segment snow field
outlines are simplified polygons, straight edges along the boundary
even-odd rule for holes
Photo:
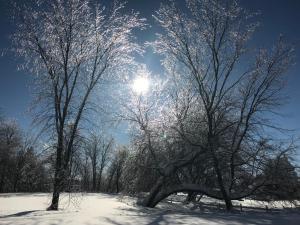
[[[63,194],[61,204],[62,208],[58,211],[45,211],[51,199],[51,195],[42,193],[36,194],[0,194],[0,225],[81,225],[132,225],[181,225],[185,224],[196,225],[215,225],[219,224],[242,225],[248,224],[263,225],[271,224],[280,225],[288,224],[289,225],[300,225],[300,211],[293,211],[292,213],[280,212],[272,213],[258,212],[236,213],[192,211],[186,208],[180,206],[176,207],[174,204],[166,203],[160,204],[157,208],[153,209],[144,208],[135,205],[135,199],[116,195],[98,194],[72,194],[71,200],[68,194]]]

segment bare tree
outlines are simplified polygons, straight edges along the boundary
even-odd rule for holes
[[[163,30],[152,45],[157,53],[164,57],[163,64],[171,82],[167,87],[167,96],[163,107],[158,108],[156,103],[136,101],[135,106],[129,109],[130,120],[138,124],[140,136],[141,149],[147,149],[153,158],[153,166],[157,169],[161,176],[153,186],[148,197],[143,201],[143,205],[153,207],[162,199],[170,194],[180,191],[199,192],[215,198],[224,200],[227,211],[232,209],[231,199],[239,199],[252,194],[262,186],[266,184],[266,179],[261,179],[264,164],[275,155],[290,151],[294,146],[278,146],[268,130],[278,128],[267,119],[282,102],[281,93],[284,82],[284,73],[290,67],[293,56],[293,48],[284,42],[282,36],[270,51],[263,49],[256,51],[249,51],[248,42],[258,24],[252,23],[253,15],[249,14],[234,1],[202,0],[188,0],[185,9],[179,9],[174,0],[162,5],[155,17]],[[208,186],[204,183],[195,183],[190,179],[181,181],[174,176],[183,169],[200,160],[202,156],[211,169],[214,187]]]
[[[109,157],[113,146],[113,142],[114,142],[113,138],[106,138],[103,134],[102,136],[94,134],[91,134],[91,137],[89,138],[88,151],[88,155],[90,159],[92,168],[92,191],[100,190],[102,182],[102,178],[103,172],[105,168],[108,164]]]
[[[109,161],[111,157],[112,150],[114,145],[114,141],[113,138],[109,138],[111,139],[103,139],[101,143],[100,164],[98,170],[99,170],[98,175],[98,181],[97,188],[100,192],[102,190],[102,186],[103,174],[104,170],[108,165]]]
[[[15,51],[25,59],[24,65],[37,74],[35,88],[37,96],[39,112],[37,120],[43,123],[45,128],[49,128],[56,142],[56,160],[53,195],[52,202],[48,210],[58,210],[59,195],[63,188],[63,181],[70,161],[74,139],[80,127],[81,121],[86,112],[90,97],[94,89],[100,84],[103,79],[113,79],[120,75],[126,66],[133,64],[132,54],[140,51],[139,46],[131,41],[132,37],[132,29],[143,27],[143,20],[138,18],[138,14],[133,12],[126,14],[121,12],[124,5],[114,1],[110,9],[106,9],[87,0],[56,0],[52,1],[35,1],[31,4],[19,7],[18,15],[20,19],[18,24],[17,31],[14,36]],[[71,131],[65,144],[65,127],[72,125]]]
[[[107,185],[107,191],[110,192],[114,192],[119,193],[119,191],[123,188],[122,185],[121,180],[123,173],[126,160],[128,156],[128,149],[125,147],[121,146],[117,148],[113,158],[111,162],[110,169],[109,167],[108,173],[107,180],[108,178]]]
[[[100,142],[99,138],[97,138],[94,134],[91,138],[91,143],[89,147],[88,148],[88,155],[90,159],[91,163],[92,171],[92,191],[96,192],[97,174],[97,168],[99,153],[99,146]]]

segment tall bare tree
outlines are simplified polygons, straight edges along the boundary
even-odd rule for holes
[[[235,0],[230,1],[208,0],[187,0],[184,8],[177,6],[174,0],[162,5],[154,17],[162,28],[162,33],[158,34],[157,39],[152,45],[157,53],[163,56],[163,64],[172,84],[166,87],[168,95],[162,109],[155,109],[158,104],[136,101],[135,107],[129,109],[132,121],[138,124],[141,136],[140,140],[142,149],[147,149],[153,158],[154,166],[161,175],[151,190],[149,196],[142,202],[146,206],[154,207],[163,198],[176,191],[196,191],[218,199],[223,199],[228,210],[232,209],[232,199],[238,199],[252,194],[262,186],[266,184],[266,179],[261,179],[264,165],[270,158],[292,149],[292,146],[282,146],[276,145],[268,131],[276,127],[268,118],[282,102],[281,91],[284,86],[284,74],[291,64],[293,56],[293,48],[284,42],[282,36],[271,50],[261,49],[251,52],[248,43],[258,24],[253,22],[253,16],[240,7]],[[200,157],[204,158],[212,170],[216,186],[214,188],[206,186],[202,183],[171,182],[175,174],[195,161],[199,161]]]
[[[239,189],[242,183],[248,180],[241,177],[245,173],[254,177],[263,170],[260,163],[275,149],[263,141],[267,139],[264,133],[264,127],[272,127],[272,123],[267,122],[266,114],[273,112],[274,108],[281,103],[280,92],[283,87],[284,73],[291,64],[293,49],[280,38],[278,42],[271,51],[259,50],[254,59],[254,63],[247,65],[244,60],[251,57],[247,43],[258,24],[251,22],[253,15],[248,14],[234,1],[200,0],[186,1],[187,13],[178,9],[174,2],[161,7],[156,16],[165,33],[159,35],[154,45],[157,52],[165,56],[164,63],[166,70],[176,75],[177,82],[185,87],[184,80],[191,88],[191,92],[198,103],[198,114],[196,122],[205,128],[203,135],[205,139],[205,147],[214,169],[220,193],[226,204],[226,208],[230,210],[233,206],[230,199],[245,195],[256,189],[246,190]],[[259,182],[252,180],[247,185],[257,186]],[[181,131],[185,133],[183,125]]]
[[[49,128],[52,133],[52,137],[56,140],[56,159],[53,198],[48,210],[58,210],[59,195],[63,188],[63,183],[71,156],[74,139],[79,128],[83,117],[86,113],[87,106],[94,89],[101,84],[102,79],[113,79],[122,74],[126,67],[133,64],[132,54],[141,51],[140,47],[132,41],[133,29],[142,27],[144,19],[138,19],[138,13],[122,13],[123,4],[113,1],[111,7],[107,9],[88,0],[64,0],[42,1],[35,0],[18,7],[18,23],[17,30],[14,36],[15,51],[26,60],[24,65],[36,73],[36,82],[34,89],[37,95],[38,107],[37,121],[42,122],[45,128]],[[66,126],[71,126],[67,139],[65,134]]]

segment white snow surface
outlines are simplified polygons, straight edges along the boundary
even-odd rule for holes
[[[45,211],[46,207],[50,204],[51,194],[40,193],[36,194],[16,193],[18,194],[0,194],[0,225],[85,225],[127,225],[131,224],[136,225],[181,225],[185,224],[196,225],[215,225],[219,224],[242,225],[250,224],[257,225],[266,225],[270,224],[281,225],[300,225],[300,211],[284,212],[286,211],[274,212],[265,212],[261,211],[228,213],[219,211],[203,212],[189,209],[169,203],[163,203],[154,209],[144,208],[135,204],[135,199],[119,195],[97,194],[77,194],[70,199],[68,194],[63,194],[61,200],[61,208],[57,211]]]

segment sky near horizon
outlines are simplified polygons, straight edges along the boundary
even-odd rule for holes
[[[261,25],[253,37],[252,41],[258,47],[270,47],[278,38],[282,34],[289,42],[294,43],[296,54],[295,64],[287,73],[287,85],[284,93],[288,96],[287,104],[279,110],[284,116],[275,118],[274,122],[285,128],[295,130],[295,135],[300,137],[300,77],[299,73],[300,69],[300,0],[240,0],[241,6],[252,12],[260,12],[258,19]],[[5,54],[0,56],[0,109],[6,117],[16,119],[24,130],[30,129],[31,117],[27,111],[30,106],[32,99],[30,88],[32,77],[27,71],[18,71],[17,66],[21,59],[16,59],[10,54]],[[159,7],[160,3],[166,0],[127,0],[128,4],[126,10],[131,10],[140,11],[141,17],[145,17],[151,26],[144,31],[138,32],[137,39],[140,43],[152,40],[159,29],[152,16]],[[2,51],[10,46],[10,41],[9,36],[14,30],[14,25],[10,22],[11,12],[8,7],[8,0],[0,0],[0,51]],[[157,57],[148,49],[142,59],[153,73],[162,73],[160,63]],[[122,143],[127,143],[128,137],[123,133],[119,133],[117,138]],[[108,3],[108,0],[103,1]]]

